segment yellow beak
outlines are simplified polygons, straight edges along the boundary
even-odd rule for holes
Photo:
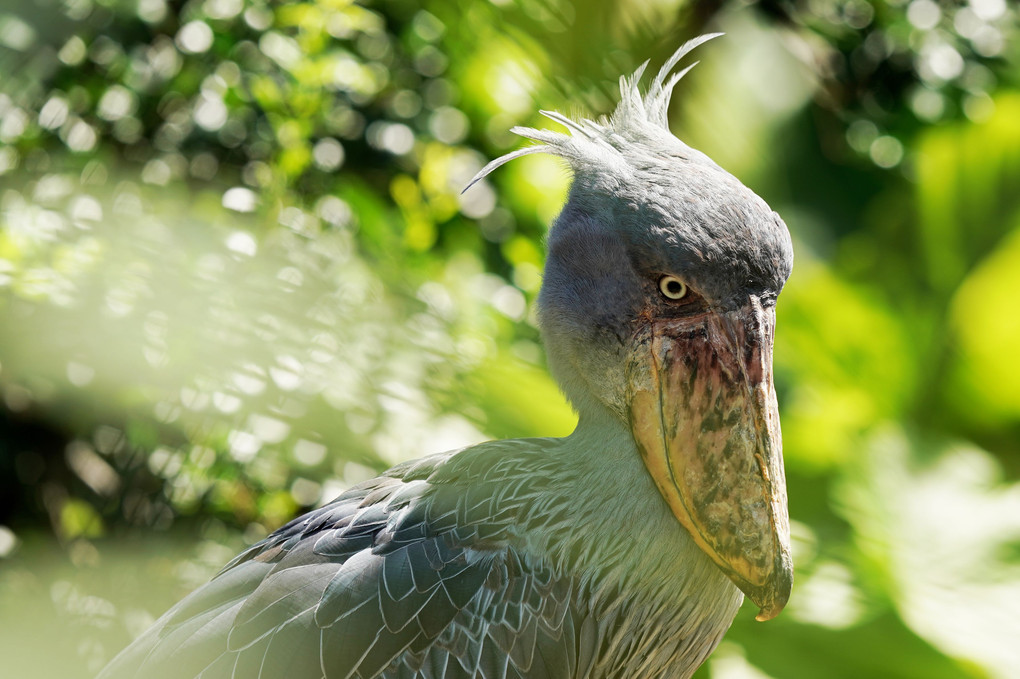
[[[706,554],[761,610],[756,619],[764,621],[777,616],[789,599],[793,577],[784,468],[778,408],[772,376],[772,355],[775,313],[752,297],[749,304],[739,311],[653,321],[639,329],[628,369],[631,428],[645,463],[672,512]]]

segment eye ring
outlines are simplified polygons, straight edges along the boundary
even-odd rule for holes
[[[668,299],[675,301],[684,298],[688,292],[688,287],[686,283],[676,276],[668,275],[664,275],[659,280],[658,286],[662,295]]]

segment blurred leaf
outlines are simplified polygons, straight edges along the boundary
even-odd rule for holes
[[[60,511],[60,529],[62,534],[66,539],[85,538],[94,538],[101,537],[104,533],[104,527],[103,520],[91,505],[81,500],[75,499],[70,499],[62,504]]]
[[[482,364],[473,376],[475,403],[488,415],[487,428],[495,437],[548,436],[564,436],[570,433],[576,425],[577,417],[565,400],[556,384],[550,378],[546,372],[507,356],[501,356],[495,360]]]
[[[994,112],[989,119],[979,124],[962,124],[929,130],[920,137],[918,151],[917,186],[921,236],[930,284],[938,291],[951,291],[972,266],[996,245],[1020,209],[1020,196],[1014,188],[1020,183],[1020,93],[1006,92],[994,99]]]
[[[1017,311],[1017,293],[1020,289],[1020,227],[1017,227],[997,249],[976,267],[959,288],[952,305],[953,328],[959,341],[960,358],[955,366],[955,387],[947,396],[955,406],[978,422],[989,422],[1020,419],[1020,362],[1015,359],[1020,344],[1020,315]]]
[[[934,444],[937,454],[919,454],[924,442],[909,438],[894,425],[876,431],[835,493],[839,509],[856,530],[855,541],[862,556],[865,576],[875,577],[876,591],[888,593],[905,623],[948,656],[966,658],[983,668],[988,676],[1009,677],[1020,665],[1020,648],[1011,642],[1020,635],[1020,625],[1009,604],[1020,599],[1020,565],[1002,559],[1004,548],[1020,538],[1020,484],[1003,485],[1000,469],[992,456],[968,444]]]
[[[802,256],[778,306],[776,345],[776,368],[780,380],[791,385],[784,393],[783,426],[788,461],[793,465],[825,466],[843,461],[854,453],[858,435],[878,419],[897,415],[912,392],[915,358],[901,322],[883,306],[879,298],[842,280],[819,263]]]

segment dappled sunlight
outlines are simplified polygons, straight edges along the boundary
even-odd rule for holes
[[[13,676],[38,675],[42,666],[46,677],[91,677],[130,639],[142,633],[162,612],[195,587],[209,579],[243,544],[237,535],[229,534],[221,526],[210,525],[201,535],[136,537],[130,541],[102,543],[99,550],[84,540],[73,541],[62,551],[41,535],[28,533],[18,554],[0,569],[0,597],[4,603],[0,619],[5,674]],[[61,639],[62,648],[56,652],[49,645],[55,637]]]
[[[390,292],[355,248],[355,224],[328,224],[321,215],[350,214],[332,204],[314,213],[288,207],[281,215],[284,226],[271,231],[239,230],[240,218],[201,196],[183,213],[181,199],[122,181],[110,192],[77,186],[70,176],[47,175],[20,192],[8,190],[1,208],[6,229],[0,242],[11,263],[4,286],[14,292],[6,312],[19,320],[0,329],[8,407],[18,410],[58,403],[76,409],[91,426],[120,421],[122,404],[130,401],[133,421],[159,429],[158,440],[177,439],[147,452],[148,471],[171,482],[170,505],[175,511],[193,507],[202,495],[218,493],[205,477],[215,463],[253,464],[247,472],[260,486],[302,489],[274,520],[277,524],[296,508],[331,499],[312,493],[308,475],[340,479],[345,459],[379,467],[485,440],[485,412],[444,412],[436,395],[456,391],[480,366],[505,361],[493,340],[501,324],[525,318],[525,295],[499,277],[484,273],[476,259],[465,254],[450,260],[440,280],[421,284],[416,300]],[[111,498],[120,488],[119,474],[129,474],[138,461],[132,446],[107,449],[89,436],[68,449],[68,464],[97,495]],[[83,534],[81,514],[98,521],[88,504],[59,509],[72,536]],[[102,220],[80,218],[82,200],[94,214],[106,214]],[[479,388],[505,391],[513,379],[501,385],[479,382]],[[226,503],[245,502],[246,494],[227,493]],[[44,231],[35,226],[39,219],[54,226]],[[112,467],[100,456],[113,454]]]
[[[854,576],[847,566],[837,562],[825,562],[815,565],[809,575],[798,583],[798,587],[790,602],[789,614],[799,621],[835,629],[847,628],[860,622],[864,611],[860,594],[853,582]]]
[[[714,653],[710,661],[710,668],[713,679],[772,679],[769,675],[756,668],[747,661],[739,646],[724,641]]]

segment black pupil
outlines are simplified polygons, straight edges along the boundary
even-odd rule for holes
[[[679,295],[682,291],[682,285],[679,281],[673,280],[667,281],[667,290],[670,295]]]

